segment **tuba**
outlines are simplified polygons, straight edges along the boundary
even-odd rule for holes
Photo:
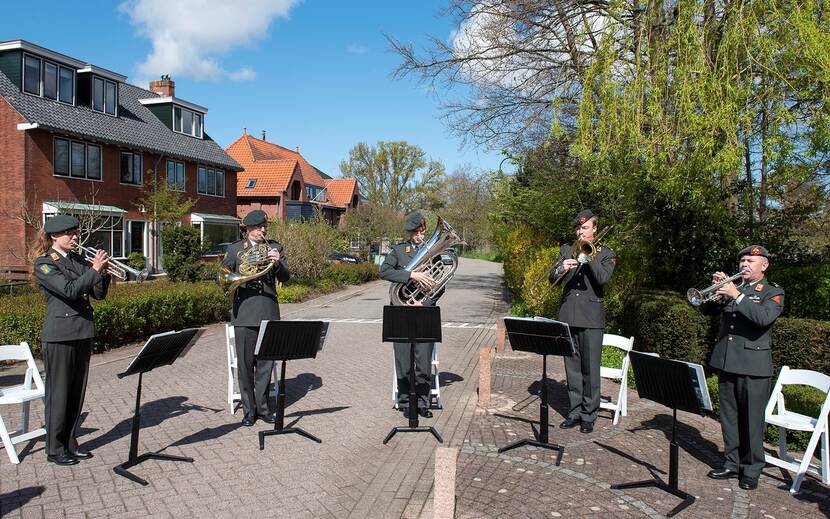
[[[411,280],[407,283],[394,283],[390,288],[390,299],[392,305],[410,305],[422,300],[427,297],[434,301],[440,298],[448,281],[452,278],[458,267],[458,256],[454,250],[446,250],[451,246],[463,242],[449,224],[440,217],[438,217],[436,228],[429,240],[425,241],[417,253],[403,269],[410,272],[422,272],[428,274],[434,281],[434,285],[428,288],[422,288],[415,282]],[[444,260],[445,256],[449,258],[448,265]]]
[[[239,266],[239,273],[230,271],[227,267],[223,266],[218,274],[217,281],[221,288],[229,298],[233,298],[238,288],[245,283],[258,279],[264,276],[273,269],[275,264],[267,257],[268,252],[273,248],[265,240],[264,242],[250,247],[238,252]]]

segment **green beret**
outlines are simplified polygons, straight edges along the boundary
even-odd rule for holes
[[[64,232],[71,229],[75,229],[79,227],[79,221],[73,216],[66,214],[59,214],[45,221],[43,228],[44,232],[48,234]]]
[[[751,245],[741,250],[738,254],[738,260],[742,259],[743,256],[761,256],[768,259],[769,255],[768,251],[765,247],[758,245]]]
[[[426,222],[420,211],[414,211],[406,216],[404,228],[407,231],[414,231],[422,225],[426,225]]]
[[[589,209],[586,209],[577,214],[572,223],[572,226],[575,227],[580,226],[590,219],[595,216],[593,212]]]
[[[263,224],[267,222],[267,215],[264,211],[260,210],[254,210],[247,214],[243,219],[243,225],[247,227],[259,225]]]

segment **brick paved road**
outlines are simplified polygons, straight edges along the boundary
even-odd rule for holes
[[[265,450],[259,452],[256,432],[269,426],[259,421],[253,428],[240,427],[241,412],[232,417],[226,406],[226,364],[223,324],[213,325],[185,358],[144,377],[140,452],[156,450],[195,458],[194,464],[148,461],[133,470],[151,483],[145,488],[113,474],[111,468],[126,459],[136,378],[117,379],[139,347],[135,344],[93,357],[81,444],[93,451],[96,457],[69,468],[46,463],[42,442],[36,442],[19,465],[11,465],[0,451],[0,514],[4,517],[242,517],[415,517],[429,514],[432,476],[431,457],[437,442],[428,434],[400,434],[385,447],[381,442],[392,426],[405,425],[405,419],[391,408],[391,347],[380,342],[381,324],[375,322],[388,298],[388,283],[376,282],[301,304],[283,305],[283,319],[333,319],[325,350],[315,359],[288,363],[287,424],[295,423],[324,440],[320,446],[296,435],[268,437]],[[461,444],[476,405],[477,348],[492,343],[492,329],[501,296],[500,264],[464,259],[442,303],[442,318],[447,325],[440,351],[445,409],[423,423],[435,424],[447,443]],[[35,423],[41,422],[42,408],[34,405]]]

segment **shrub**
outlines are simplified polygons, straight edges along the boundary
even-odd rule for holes
[[[339,285],[355,285],[374,280],[379,278],[379,270],[376,264],[365,263],[357,264],[337,263],[330,263],[322,274],[321,279],[331,280]]]
[[[185,281],[194,282],[198,280],[202,269],[199,258],[204,255],[211,245],[207,242],[202,243],[199,232],[196,228],[172,225],[166,225],[162,230],[163,263],[169,279],[173,281]]]
[[[146,257],[142,254],[138,252],[131,252],[126,259],[126,264],[135,269],[140,271],[144,269],[146,265]]]
[[[316,280],[321,277],[328,266],[327,257],[333,250],[345,248],[345,242],[337,230],[317,213],[312,219],[307,221],[271,222],[268,235],[283,245],[290,270],[294,276],[302,280],[309,281]]]
[[[531,258],[524,271],[520,293],[522,298],[532,315],[555,317],[561,300],[562,290],[551,285],[548,279],[549,270],[558,257],[559,251],[557,247],[544,247],[533,252]]]
[[[769,274],[770,279],[780,285],[785,291],[785,314],[789,317],[797,317],[824,320],[830,320],[830,265],[826,262],[818,262],[812,265],[792,267],[773,265],[770,270]]]

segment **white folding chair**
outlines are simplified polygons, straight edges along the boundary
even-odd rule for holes
[[[431,362],[431,369],[432,387],[430,391],[430,407],[439,409],[443,409],[443,404],[440,392],[438,349],[437,342],[433,348]],[[393,369],[392,386],[392,396],[393,404],[395,409],[399,408],[398,400],[399,398],[397,382],[398,376],[396,369],[393,349],[392,356],[392,365]]]
[[[0,418],[0,438],[12,463],[18,464],[19,460],[14,445],[19,443],[43,436],[47,433],[44,427],[28,432],[30,401],[38,399],[44,401],[45,393],[45,387],[29,347],[25,341],[18,345],[0,345],[0,361],[27,361],[27,367],[23,383],[15,386],[0,387],[0,405],[7,404],[20,404],[22,408],[20,429],[9,432],[1,415]]]
[[[235,335],[234,326],[226,322],[226,344],[228,364],[228,403],[231,414],[235,414],[236,409],[241,405],[241,394],[238,389],[238,363],[235,345]],[[279,377],[279,372],[277,368],[277,364],[275,361],[272,376],[272,387],[269,395],[276,397],[277,393],[277,385]]]
[[[629,353],[633,347],[634,337],[627,338],[622,336],[611,334],[604,334],[602,345],[617,348],[625,353],[620,369],[601,366],[600,371],[600,377],[617,381],[620,385],[618,395],[615,403],[612,398],[606,402],[603,398],[600,404],[600,408],[613,411],[613,425],[617,425],[621,416],[627,416],[627,379],[629,363]]]
[[[830,410],[830,376],[810,370],[798,370],[783,366],[766,407],[765,414],[765,422],[779,428],[779,440],[778,457],[765,453],[765,462],[795,473],[790,489],[790,493],[797,493],[806,472],[821,477],[822,482],[827,486],[830,473],[830,465],[828,461],[828,414]],[[806,416],[786,409],[782,390],[785,385],[801,385],[813,387],[826,394],[823,403],[817,417]],[[792,458],[787,452],[786,430],[808,431],[812,433],[802,459]],[[821,466],[810,463],[820,440],[821,442]]]

